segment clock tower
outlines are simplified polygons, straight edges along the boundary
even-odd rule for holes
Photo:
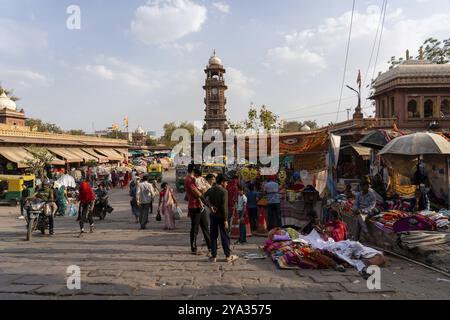
[[[210,58],[209,63],[205,70],[206,76],[205,86],[203,88],[205,91],[206,96],[204,100],[206,106],[205,111],[206,112],[204,130],[213,129],[219,130],[224,134],[228,127],[225,107],[226,103],[225,92],[228,88],[225,84],[224,75],[226,71],[223,66],[221,59],[217,56],[215,50],[213,56]]]

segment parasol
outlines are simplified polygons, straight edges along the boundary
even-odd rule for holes
[[[426,132],[422,133],[417,133],[396,138],[384,147],[380,153],[380,155],[400,155],[409,156],[432,155],[450,155],[450,143],[443,137],[437,134]]]
[[[135,166],[134,169],[139,173],[146,173],[147,171],[147,169],[143,166]]]
[[[116,171],[121,172],[131,172],[132,170],[131,168],[122,166],[123,167],[118,167],[117,166]]]
[[[66,175],[61,176],[56,182],[59,186],[63,186],[67,187],[76,188],[76,184],[75,179],[71,176],[66,174]]]

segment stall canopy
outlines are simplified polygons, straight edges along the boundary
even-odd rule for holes
[[[355,144],[353,143],[349,145],[351,146],[351,148],[360,156],[365,160],[369,160],[370,158],[371,153],[371,149],[367,147],[365,147],[359,144]]]
[[[16,163],[18,168],[25,168],[29,166],[25,163],[29,160],[33,159],[33,155],[31,154],[23,148],[19,147],[0,147],[0,154],[11,162]]]
[[[107,148],[95,148],[95,151],[105,156],[111,161],[120,161],[124,160],[124,156],[113,149]]]
[[[128,157],[129,154],[128,149],[120,148],[114,148],[114,150],[123,155]]]
[[[358,144],[366,147],[374,149],[379,150],[383,149],[388,143],[394,139],[408,134],[408,132],[392,130],[378,129],[380,130],[375,130],[368,133],[365,137],[358,141]]]
[[[49,151],[62,158],[66,160],[68,164],[69,163],[82,163],[84,159],[80,156],[72,152],[68,149],[64,148],[48,148]]]
[[[100,154],[94,151],[94,149],[86,148],[84,148],[81,150],[95,157],[99,163],[107,163],[109,161],[107,157]]]
[[[84,162],[93,161],[98,161],[98,158],[93,155],[92,155],[89,153],[85,152],[81,149],[77,148],[70,148],[69,151],[77,155],[82,158],[83,158]]]

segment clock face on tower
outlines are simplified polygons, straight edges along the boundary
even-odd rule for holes
[[[216,88],[212,88],[212,93],[213,95],[217,95],[218,93],[218,89]]]

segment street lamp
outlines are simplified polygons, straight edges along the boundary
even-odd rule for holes
[[[346,85],[347,88],[353,91],[357,94],[358,98],[358,104],[355,111],[356,111],[356,114],[360,114],[361,112],[361,92],[355,89],[348,85]]]

